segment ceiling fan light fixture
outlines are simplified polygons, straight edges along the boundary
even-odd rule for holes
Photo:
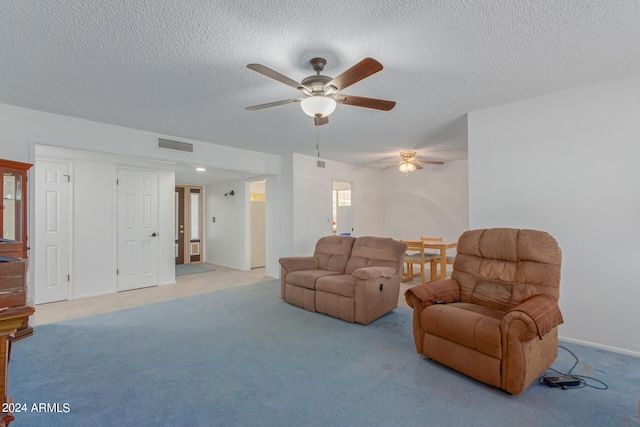
[[[399,166],[399,170],[404,173],[412,172],[416,170],[416,166],[413,163],[406,161]]]
[[[336,106],[336,101],[332,98],[327,97],[322,95],[317,95],[315,96],[311,96],[306,98],[301,101],[301,107],[304,113],[312,117],[326,117],[330,115],[335,110]]]

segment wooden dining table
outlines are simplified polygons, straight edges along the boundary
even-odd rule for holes
[[[433,249],[438,249],[440,252],[439,265],[440,263],[440,280],[445,280],[447,273],[446,269],[446,265],[447,249],[457,248],[457,242],[451,242],[423,241],[424,248]],[[437,275],[435,269],[431,269],[431,273],[430,277],[431,281],[437,281]]]

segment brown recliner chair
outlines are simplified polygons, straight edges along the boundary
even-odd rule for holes
[[[459,239],[451,279],[410,288],[405,294],[406,301],[413,309],[413,332],[417,352],[431,359],[487,384],[500,388],[514,395],[520,394],[547,369],[551,366],[557,355],[558,339],[557,326],[563,322],[558,305],[561,265],[561,250],[553,237],[543,231],[497,228],[466,231]]]

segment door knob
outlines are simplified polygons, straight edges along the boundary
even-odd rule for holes
[[[158,234],[154,232],[154,234],[153,232],[151,236],[148,237],[156,237],[157,235]]]

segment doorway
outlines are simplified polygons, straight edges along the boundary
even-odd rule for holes
[[[258,268],[265,267],[266,263],[266,219],[265,215],[266,195],[266,181],[262,180],[249,183],[250,203],[250,251],[251,257],[250,264],[250,268]]]
[[[354,229],[352,222],[352,213],[351,209],[352,205],[352,185],[350,182],[334,181],[332,183],[332,196],[333,218],[333,234],[340,235],[351,235]]]
[[[175,242],[174,246],[175,260],[175,264],[177,265],[201,262],[203,258],[202,253],[203,232],[202,227],[203,204],[202,202],[203,188],[190,186],[176,185],[174,199],[174,236]]]

